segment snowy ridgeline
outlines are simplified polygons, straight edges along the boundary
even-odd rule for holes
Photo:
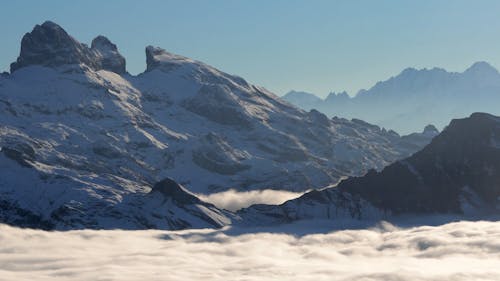
[[[500,102],[500,74],[494,67],[485,62],[476,62],[463,72],[449,72],[441,68],[421,69],[407,68],[399,74],[384,81],[379,82],[368,90],[360,90],[355,97],[350,97],[346,92],[338,93],[330,93],[324,100],[313,94],[305,92],[292,91],[283,96],[285,100],[305,110],[316,109],[330,116],[341,116],[345,118],[358,118],[377,125],[393,129],[400,133],[409,133],[420,130],[428,124],[434,124],[440,129],[447,125],[451,119],[464,117],[476,112],[486,112],[498,115],[500,110],[497,106]]]
[[[363,229],[346,230],[329,232],[328,227],[333,222],[324,221],[306,225],[296,225],[286,229],[256,229],[251,233],[243,234],[233,227],[220,230],[191,230],[171,232],[154,230],[144,231],[98,231],[88,230],[61,232],[51,232],[14,228],[0,224],[0,280],[114,280],[165,280],[174,281],[197,280],[244,280],[248,281],[261,280],[382,280],[420,281],[427,280],[500,280],[500,250],[500,222],[455,222],[435,226],[397,227],[388,223],[383,223]],[[309,229],[309,233],[297,235],[293,232],[297,230]]]
[[[88,46],[79,42],[54,23],[46,22],[24,36],[20,57],[12,65],[10,74],[0,76],[0,210],[0,220],[8,223],[46,228],[177,228],[220,226],[231,220],[231,216],[211,205],[178,203],[171,195],[151,191],[153,186],[165,178],[171,177],[191,191],[205,195],[226,190],[246,191],[272,189],[300,192],[329,185],[346,176],[362,175],[372,168],[379,169],[424,147],[435,134],[416,134],[402,137],[395,133],[359,120],[331,119],[316,111],[305,112],[296,108],[264,89],[250,84],[240,77],[225,73],[203,63],[150,46],[146,48],[147,71],[134,77],[125,71],[125,63],[116,46],[105,37],[99,36]]]

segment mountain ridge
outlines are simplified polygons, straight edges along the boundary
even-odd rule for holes
[[[452,120],[448,126],[425,147],[411,156],[389,165],[379,172],[372,170],[363,176],[349,178],[341,182],[335,187],[308,192],[302,196],[279,205],[255,205],[240,211],[239,215],[255,224],[266,223],[282,223],[305,219],[384,219],[400,215],[421,215],[450,214],[483,217],[487,215],[498,215],[500,207],[500,117],[484,113],[474,113],[470,117]]]
[[[493,105],[500,100],[500,75],[496,69],[486,62],[479,61],[473,64],[462,72],[449,72],[441,68],[423,69],[407,68],[397,75],[378,82],[368,90],[360,90],[353,98],[343,93],[338,94],[332,93],[326,98],[311,102],[311,96],[304,97],[294,92],[293,99],[287,94],[282,98],[301,108],[307,110],[314,108],[330,116],[338,116],[348,118],[359,118],[386,128],[394,129],[400,133],[407,134],[418,130],[428,124],[433,124],[441,129],[452,119],[466,116],[476,112],[488,112],[494,114],[500,113]]]
[[[331,119],[316,111],[306,112],[292,106],[264,88],[252,85],[240,77],[228,74],[201,62],[170,53],[158,47],[146,47],[147,70],[137,76],[121,72],[125,66],[114,44],[106,38],[98,36],[90,48],[79,42],[53,23],[43,23],[22,39],[20,55],[11,74],[0,78],[0,145],[3,151],[0,158],[0,195],[8,204],[2,204],[11,213],[28,212],[51,224],[57,229],[86,228],[153,228],[214,227],[213,220],[225,224],[233,220],[229,214],[200,202],[185,206],[163,197],[164,193],[150,191],[166,178],[171,178],[192,192],[206,194],[233,189],[240,191],[267,189],[302,191],[326,186],[345,176],[359,175],[372,168],[378,169],[419,149],[433,137],[406,138],[359,120]]]

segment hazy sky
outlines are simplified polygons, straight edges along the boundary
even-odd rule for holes
[[[34,25],[49,19],[60,24],[77,39],[88,44],[98,34],[106,35],[116,44],[127,60],[127,68],[133,75],[145,70],[145,46],[150,44],[159,46],[173,52],[200,60],[217,67],[226,72],[242,76],[252,83],[264,86],[280,95],[291,89],[310,91],[324,96],[331,91],[346,90],[353,93],[362,88],[371,87],[376,81],[384,80],[410,66],[419,68],[438,66],[453,71],[462,71],[476,61],[483,60],[500,67],[500,1],[493,0],[405,1],[401,0],[377,1],[251,0],[245,1],[229,0],[193,1],[189,0],[169,1],[65,1],[2,1],[0,12],[0,69],[6,71],[19,52],[20,40],[24,33],[31,31]]]

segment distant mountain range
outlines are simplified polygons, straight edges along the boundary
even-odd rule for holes
[[[281,205],[255,205],[240,211],[239,214],[246,223],[263,224],[273,224],[305,219],[382,219],[397,215],[447,214],[468,215],[479,217],[500,213],[500,117],[482,113],[474,113],[468,118],[454,120],[422,150],[407,158],[393,163],[379,172],[373,170],[361,177],[354,177],[344,180],[336,187],[312,191],[296,199],[288,201]]]
[[[233,215],[195,198],[184,187],[198,193],[209,193],[231,189],[242,191],[268,188],[300,191],[327,186],[346,176],[362,175],[370,169],[380,169],[397,160],[408,156],[424,147],[438,132],[430,127],[425,132],[403,136],[357,119],[329,118],[315,110],[308,112],[298,109],[263,88],[252,85],[240,77],[225,73],[201,62],[170,53],[158,47],[146,46],[147,70],[136,76],[127,73],[125,60],[113,43],[104,36],[97,36],[89,46],[78,41],[52,21],[37,26],[22,38],[20,56],[11,66],[11,72],[0,76],[0,221],[18,225],[60,229],[87,228],[154,228],[171,229],[227,225]]]
[[[310,93],[291,91],[282,98],[305,110],[316,109],[330,117],[337,116],[347,118],[357,118],[405,134],[417,131],[427,124],[434,124],[441,130],[452,118],[462,118],[474,112],[488,112],[494,114],[500,114],[500,110],[497,105],[500,101],[500,74],[495,68],[485,62],[477,62],[462,73],[450,72],[440,68],[418,70],[413,68],[406,69],[396,76],[378,83],[370,89],[359,91],[356,96],[350,97],[346,92],[338,93],[332,93],[323,100]]]

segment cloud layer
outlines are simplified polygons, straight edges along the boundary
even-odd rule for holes
[[[435,227],[428,226],[400,229],[387,224],[371,229],[337,231],[326,234],[315,234],[298,237],[289,234],[269,233],[233,234],[228,230],[196,230],[171,232],[163,231],[90,231],[48,232],[33,230],[26,230],[0,225],[0,280],[171,280],[175,281],[198,280],[355,280],[500,280],[500,222],[458,222]]]
[[[268,190],[256,190],[244,192],[240,192],[235,190],[230,190],[218,193],[214,193],[209,195],[196,195],[205,201],[211,203],[220,208],[223,208],[227,210],[234,211],[248,207],[254,204],[281,204],[288,200],[296,198],[305,193],[303,192],[294,192],[266,189]]]

